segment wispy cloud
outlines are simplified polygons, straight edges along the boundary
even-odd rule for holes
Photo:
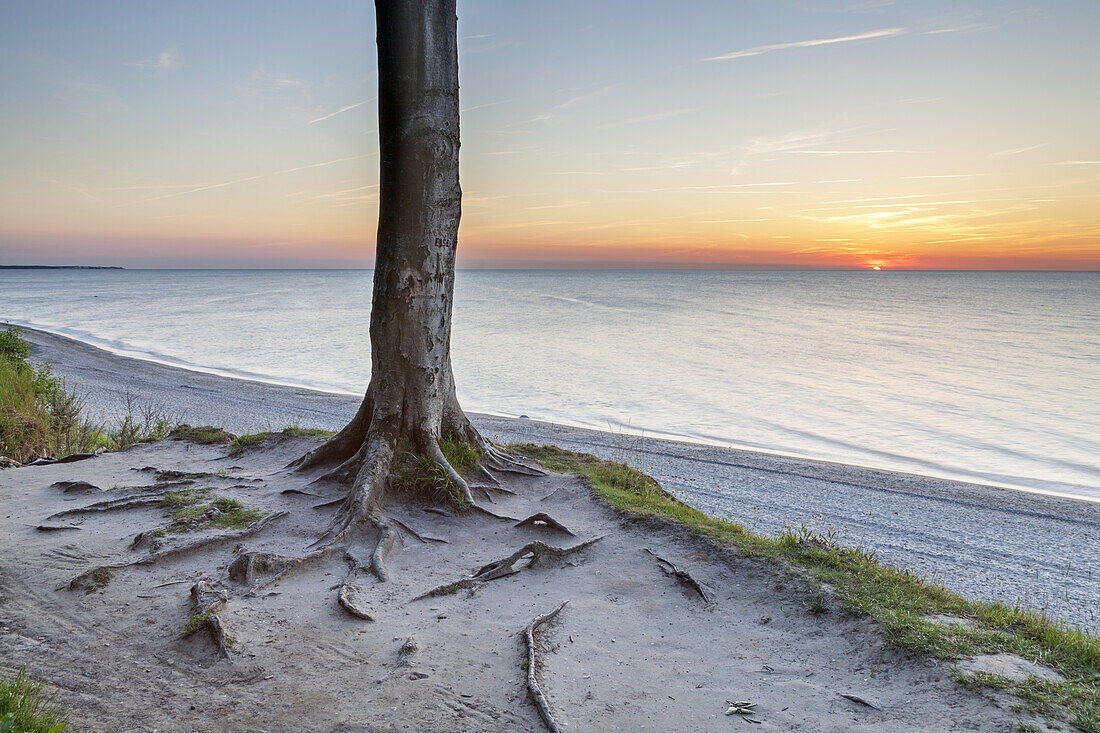
[[[919,151],[900,149],[872,149],[868,150],[790,150],[782,151],[788,154],[795,154],[812,155],[826,157],[832,157],[844,155],[864,155],[887,154],[917,154]]]
[[[343,106],[332,112],[320,116],[310,120],[308,124],[313,124],[327,120],[345,112],[355,109],[371,101],[376,98],[365,100],[348,105]]]
[[[903,176],[903,180],[922,180],[945,179],[968,178],[981,176],[986,174],[974,173],[970,174],[952,174]]]
[[[775,51],[796,48],[802,48],[853,42],[902,35],[908,31],[904,28],[887,28],[854,35],[785,43],[764,45],[703,59],[705,61],[714,61],[727,60],[755,56]]]
[[[744,173],[752,160],[762,155],[814,149],[818,146],[835,144],[851,138],[853,133],[862,128],[855,127],[840,130],[832,129],[825,129],[795,132],[769,137],[758,137],[750,139],[744,146],[739,158],[730,171],[731,175],[738,175]]]
[[[991,153],[989,157],[998,157],[1013,156],[1039,149],[1047,146],[1049,143],[1040,144],[1024,147],[1012,148]]]
[[[1096,165],[1100,165],[1100,160],[1068,160],[1055,163],[1052,165],[1067,166]]]
[[[309,85],[304,81],[291,78],[281,74],[269,72],[264,67],[257,67],[252,72],[248,80],[238,86],[240,95],[247,98],[299,98],[304,103],[309,101]]]
[[[508,103],[512,99],[508,99],[476,105],[470,107],[462,108],[459,112],[465,113]]]
[[[574,96],[551,108],[553,110],[561,110],[570,108],[589,100],[600,97],[608,93],[614,87],[611,85],[607,85],[579,95]]]
[[[946,34],[971,32],[988,29],[993,26],[986,23],[970,23],[963,25],[943,28],[924,31],[924,35]]]
[[[605,129],[646,122],[662,120],[695,112],[696,110],[691,108],[680,109],[643,115],[613,122],[609,122],[598,126],[597,129]]]
[[[169,44],[165,49],[157,55],[134,62],[128,62],[128,65],[152,70],[153,71],[165,71],[180,68],[182,65],[182,58],[179,53],[176,44]]]
[[[184,190],[152,197],[133,203],[146,203],[230,186],[276,176],[292,173],[304,170],[325,167],[340,163],[370,157],[375,153],[368,153],[298,166],[263,174],[259,174],[231,180],[213,183],[196,185]]]

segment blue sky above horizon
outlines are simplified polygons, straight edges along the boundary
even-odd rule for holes
[[[459,0],[464,215],[459,252],[462,266],[838,266],[1100,269],[1100,97],[1095,92],[1100,4],[857,0],[535,2]],[[373,4],[19,2],[0,12],[0,262],[144,266],[369,267],[373,256],[378,184]]]

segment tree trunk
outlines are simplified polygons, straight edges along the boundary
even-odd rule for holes
[[[341,528],[368,515],[392,487],[391,475],[408,456],[427,457],[442,469],[468,502],[474,503],[467,484],[444,457],[439,444],[442,436],[451,435],[474,446],[489,465],[507,469],[513,465],[477,433],[458,405],[450,359],[450,343],[456,248],[461,204],[459,177],[459,119],[456,0],[376,0],[378,61],[380,161],[380,204],[370,332],[372,363],[371,380],[358,414],[339,434],[295,463],[301,469],[341,460],[328,477],[353,482],[353,489],[336,519]]]

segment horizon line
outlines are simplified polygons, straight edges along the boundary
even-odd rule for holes
[[[571,266],[567,264],[560,266],[479,266],[456,267],[455,271],[559,271],[662,271],[793,272],[1011,272],[1074,272],[1089,273],[1100,272],[1100,267],[1090,268],[965,268],[882,266],[879,270],[866,266],[819,266],[771,264],[761,265],[702,266],[680,263],[656,264],[652,265],[642,264],[617,263],[600,266]],[[137,266],[75,264],[71,265],[19,264],[0,264],[0,270],[27,270],[38,269],[49,270],[70,269],[74,270],[189,271],[301,271],[305,270],[326,271],[373,271],[375,267],[276,266]]]

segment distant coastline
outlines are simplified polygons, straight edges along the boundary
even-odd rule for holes
[[[120,266],[98,266],[76,265],[62,265],[58,266],[42,265],[0,265],[0,269],[17,269],[21,270],[36,269],[46,269],[51,270],[66,269],[89,270],[121,270],[126,269]]]

